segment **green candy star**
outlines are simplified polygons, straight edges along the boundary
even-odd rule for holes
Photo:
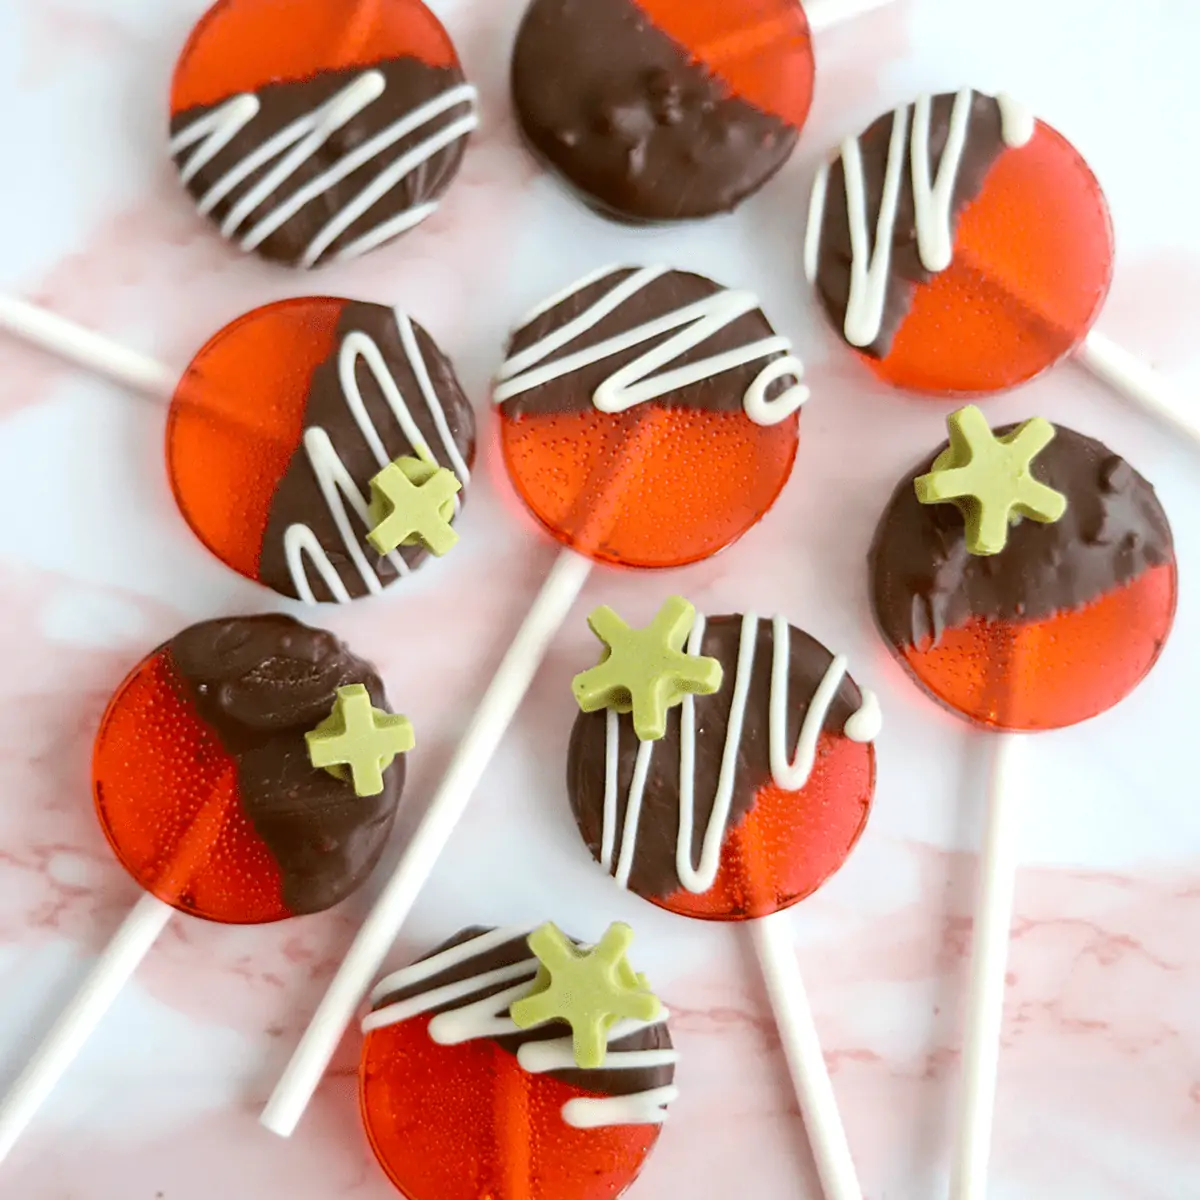
[[[378,554],[386,554],[401,546],[422,545],[438,557],[452,549],[459,539],[451,524],[454,513],[454,497],[461,489],[461,484],[451,471],[420,458],[402,457],[391,463],[371,480],[372,498],[368,514],[374,526],[366,537]]]
[[[679,596],[668,599],[646,629],[632,629],[608,606],[598,608],[588,616],[588,625],[606,647],[599,665],[573,678],[572,689],[580,708],[587,713],[610,707],[620,713],[632,713],[636,735],[643,741],[659,740],[665,735],[668,710],[689,694],[713,694],[720,688],[723,676],[722,665],[713,658],[687,654],[683,648],[695,623],[695,607]]]
[[[1025,517],[1046,525],[1060,520],[1068,508],[1065,496],[1034,478],[1030,471],[1034,459],[1056,437],[1055,427],[1043,418],[1033,418],[1002,437],[996,438],[979,408],[971,405],[949,415],[950,446],[933,463],[931,472],[915,479],[916,494],[921,504],[955,503],[963,513],[966,525],[966,547],[973,556],[998,555],[1006,546],[1010,526]]]
[[[384,789],[383,772],[397,756],[408,752],[416,745],[413,727],[406,717],[375,709],[365,685],[354,684],[338,688],[337,697],[330,716],[305,735],[310,761],[314,768],[323,769],[341,780],[350,775],[356,795],[364,797],[380,794]]]
[[[623,922],[611,925],[597,946],[587,951],[578,947],[550,922],[529,935],[528,944],[542,965],[532,994],[511,1004],[510,1017],[520,1030],[559,1020],[571,1025],[575,1061],[581,1069],[601,1068],[607,1055],[609,1029],[621,1018],[649,1022],[661,1015],[661,1001],[650,990],[645,977],[634,972],[625,955],[633,939],[633,930]]]

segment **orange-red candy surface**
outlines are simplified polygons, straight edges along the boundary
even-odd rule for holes
[[[873,800],[879,711],[874,695],[860,690],[846,672],[846,661],[785,621],[726,616],[703,622],[688,651],[718,660],[724,679],[715,695],[689,697],[669,712],[665,738],[639,743],[629,717],[604,711],[580,714],[573,731],[568,766],[569,798],[582,835],[598,862],[621,884],[661,907],[702,920],[742,920],[763,917],[805,899],[841,867],[863,832]]]
[[[881,118],[858,138],[847,139],[831,164],[820,171],[813,192],[805,248],[806,272],[836,329],[880,378],[900,388],[938,395],[980,395],[1007,389],[1029,380],[1071,353],[1089,332],[1107,296],[1113,265],[1112,228],[1106,200],[1087,164],[1065,138],[1006,98],[968,92],[926,97]]]
[[[465,84],[455,49],[443,26],[421,0],[219,0],[197,24],[178,61],[171,87],[171,154],[201,212],[214,220],[224,235],[272,260],[305,267],[360,255],[396,237],[429,216],[460,165],[467,137],[477,124],[474,90]]]
[[[569,1026],[557,1022],[521,1033],[507,1016],[508,1005],[529,991],[538,969],[520,931],[470,929],[425,960],[386,979],[376,990],[360,1062],[360,1106],[367,1135],[381,1166],[407,1200],[601,1200],[621,1195],[635,1180],[657,1139],[666,1106],[674,1096],[674,1055],[664,1021],[617,1030],[620,1051],[637,1050],[644,1056],[636,1068],[624,1067],[611,1050],[603,1068],[584,1072],[571,1059]],[[506,973],[502,983],[479,978],[497,970]]]
[[[505,461],[518,494],[555,539],[598,560],[634,567],[674,567],[708,557],[735,541],[766,513],[790,476],[798,444],[798,409],[807,397],[800,365],[785,339],[777,336],[751,294],[724,289],[702,277],[661,268],[621,268],[598,272],[536,310],[515,332],[495,390]]]
[[[416,455],[431,458],[467,484],[475,451],[474,414],[449,361],[423,329],[404,314],[383,306],[321,296],[279,302],[247,313],[220,331],[199,351],[180,382],[167,421],[166,452],[169,477],[180,510],[199,539],[230,568],[285,595],[311,602],[349,600],[377,593],[418,566],[427,555],[421,547],[406,547],[382,557],[368,543],[370,480],[394,458]]]
[[[380,707],[386,703],[378,676],[331,635],[278,615],[213,621],[189,628],[142,661],[118,688],[103,717],[93,752],[93,786],[98,815],[112,848],[131,875],[158,898],[188,914],[230,924],[270,922],[331,907],[360,885],[374,866],[390,829],[403,782],[403,760],[389,766],[382,795],[358,798],[350,785],[310,765],[303,736],[331,711],[338,685],[364,683]]]
[[[912,481],[927,472],[935,457],[901,481],[879,525],[871,555],[871,589],[876,620],[888,646],[913,679],[939,703],[981,726],[1010,730],[1048,730],[1072,725],[1109,710],[1138,685],[1157,660],[1171,629],[1176,608],[1177,574],[1170,526],[1151,485],[1127,463],[1096,440],[1059,426],[1053,441],[1033,461],[1032,475],[1067,498],[1066,513],[1049,525],[1024,520],[1010,530],[1005,548],[991,557],[967,553],[962,515],[952,504],[921,505]]]

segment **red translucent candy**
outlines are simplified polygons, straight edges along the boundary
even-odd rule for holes
[[[814,58],[807,19],[798,0],[635,0],[654,24],[718,76],[736,96],[800,129],[804,124],[813,98]]]
[[[453,1046],[438,1045],[428,1036],[429,1016],[421,1016],[370,1033],[365,1040],[360,1071],[360,1104],[367,1135],[380,1164],[407,1200],[612,1200],[633,1183],[659,1134],[657,1125],[631,1125],[575,1130],[560,1115],[567,1100],[595,1094],[522,1069],[514,1056],[489,1038]]]
[[[843,865],[864,830],[872,802],[875,780],[874,746],[854,742],[843,736],[823,733],[818,742],[816,762],[807,785],[797,793],[769,785],[760,789],[748,814],[725,837],[717,879],[708,891],[697,894],[681,889],[665,899],[648,896],[655,904],[681,915],[710,920],[746,920],[764,917],[801,901],[813,893]]]
[[[519,495],[556,539],[595,559],[632,567],[677,567],[708,557],[734,542],[766,514],[789,478],[800,438],[795,420],[769,427],[755,424],[744,413],[661,407],[649,402],[614,416],[590,408],[580,413],[509,416],[501,409],[501,435],[506,464]]]
[[[1023,147],[1004,150],[993,166],[978,197],[961,211],[951,265],[915,290],[912,305],[884,359],[862,358],[878,376],[899,388],[935,394],[978,395],[1009,389],[1029,380],[1071,353],[1087,335],[1108,294],[1113,264],[1113,238],[1108,207],[1099,184],[1078,152],[1055,130],[1038,121],[1033,139]]]
[[[434,67],[457,65],[456,52],[442,25],[420,0],[219,0],[197,24],[178,61],[172,85],[171,106],[172,116],[196,106],[207,106],[239,93],[255,91],[269,83],[306,79],[319,72],[367,66],[397,57],[415,57]]]
[[[1173,564],[1150,569],[1133,582],[1084,607],[1040,621],[1023,624],[974,620],[962,627],[944,631],[934,647],[906,650],[900,659],[917,682],[947,707],[984,726],[1009,730],[1043,730],[1067,727],[1103,713],[1126,697],[1154,665],[1172,626],[1176,603],[1176,570]]]
[[[98,816],[112,848],[126,869],[146,890],[185,913],[229,924],[274,922],[293,915],[282,902],[280,870],[243,812],[233,761],[195,709],[165,649],[145,658],[120,686],[104,715],[94,748],[93,783]]]
[[[179,509],[197,536],[223,562],[246,577],[259,581],[259,564],[272,498],[303,435],[303,419],[311,375],[332,352],[338,320],[347,301],[330,298],[302,298],[269,305],[244,315],[217,333],[195,357],[177,388],[167,421],[166,449],[169,478]]]

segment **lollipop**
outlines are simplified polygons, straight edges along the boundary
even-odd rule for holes
[[[550,924],[537,930],[468,928],[421,960],[381,981],[372,994],[372,1011],[365,1020],[360,1079],[361,1108],[371,1146],[391,1180],[408,1200],[606,1200],[624,1193],[636,1178],[679,1091],[672,1083],[677,1056],[667,1030],[668,1013],[624,958],[632,934],[626,925],[613,925],[595,949],[571,940]]]
[[[357,257],[397,237],[430,216],[461,164],[467,136],[477,127],[475,88],[465,83],[454,46],[435,16],[418,0],[219,0],[198,23],[181,55],[173,78],[170,109],[170,153],[199,211],[244,250],[287,265],[305,267]]]
[[[6,1154],[176,910],[226,924],[271,922],[330,908],[363,884],[377,862],[393,823],[404,780],[404,753],[414,744],[408,720],[390,713],[380,678],[331,634],[280,615],[213,620],[187,629],[142,661],[118,688],[103,717],[93,753],[93,784],[98,815],[113,851],[146,892],[114,937],[83,987],[0,1105],[0,1158]]]
[[[1008,98],[964,90],[954,94],[924,95],[875,121],[861,136],[845,139],[833,160],[819,169],[811,196],[804,255],[806,274],[836,331],[878,377],[900,388],[938,395],[989,394],[1019,385],[1071,355],[1115,388],[1199,437],[1200,429],[1154,371],[1092,330],[1108,293],[1113,267],[1112,229],[1104,193],[1079,152],[1056,131]]]
[[[373,596],[420,565],[430,552],[445,554],[458,540],[450,525],[475,456],[474,414],[450,363],[426,332],[403,313],[385,306],[328,298],[299,298],[256,309],[223,328],[196,355],[174,393],[167,425],[167,465],[176,501],[198,538],[231,568],[284,594],[311,603]],[[398,531],[383,523],[399,508],[411,523]]]
[[[619,220],[638,224],[707,217],[732,210],[767,183],[789,159],[811,105],[814,76],[811,30],[828,27],[888,0],[817,0],[809,17],[795,0],[531,0],[519,30],[512,60],[512,91],[518,119],[528,145],[594,209]]]
[[[264,1125],[286,1136],[295,1128],[334,1051],[489,762],[549,645],[582,587],[594,559],[631,566],[675,566],[711,555],[740,537],[765,514],[789,475],[798,442],[798,410],[807,398],[802,365],[786,340],[774,333],[753,294],[725,289],[697,275],[659,268],[606,268],[547,301],[519,324],[496,386],[503,448],[515,488],[551,535],[565,546],[491,684],[420,827],[375,908],[364,923],[263,1114]]]
[[[582,710],[572,734],[567,772],[569,799],[583,837],[596,860],[623,885],[673,913],[710,920],[750,920],[780,1026],[797,1093],[827,1196],[838,1199],[861,1195],[787,929],[777,915],[812,893],[841,866],[866,827],[875,785],[874,741],[881,727],[878,701],[849,678],[846,661],[777,616],[768,623],[753,615],[706,618],[678,596],[667,602],[647,630],[632,630],[609,608],[593,612],[588,622],[605,647],[601,664],[575,678],[574,691]]]
[[[1176,566],[1169,524],[1151,486],[1125,461],[1092,438],[1038,419],[992,432],[978,409],[968,407],[950,417],[951,441],[901,482],[880,523],[870,557],[872,605],[884,640],[910,676],[935,700],[978,725],[1000,731],[1057,729],[1088,719],[1117,704],[1142,680],[1157,659],[1172,627],[1176,602]],[[1009,732],[999,741],[983,848],[964,1055],[965,1105],[953,1187],[955,1197],[982,1197],[985,1193],[1016,862],[1013,753],[1023,740]]]

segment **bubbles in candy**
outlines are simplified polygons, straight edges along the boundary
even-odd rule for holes
[[[751,293],[727,290],[697,275],[657,268],[608,268],[584,279],[532,312],[515,332],[495,389],[505,461],[519,495],[553,536],[579,552],[604,561],[639,567],[675,567],[712,555],[740,537],[767,512],[790,475],[798,444],[798,410],[809,394],[801,382],[803,368],[786,339],[776,335]]]
[[[805,246],[806,273],[836,329],[880,378],[900,388],[936,394],[982,394],[1007,389],[1032,378],[1074,350],[1088,333],[1108,294],[1113,262],[1112,228],[1105,197],[1083,158],[1062,136],[1005,96],[994,98],[966,89],[956,94],[925,96],[880,118],[859,137],[847,139],[832,162],[819,170],[812,195]]]
[[[382,1168],[408,1200],[605,1200],[623,1193],[637,1177],[677,1091],[672,1082],[677,1058],[667,1031],[665,1009],[652,1021],[620,1021],[609,1030],[607,1058],[599,1069],[580,1069],[572,1054],[571,1028],[559,1021],[521,1031],[511,1018],[509,1007],[532,990],[540,968],[526,941],[527,930],[471,928],[417,963],[383,980],[373,994],[360,1068],[360,1103],[367,1134]]]
[[[849,678],[846,660],[778,617],[770,621],[750,616],[697,617],[686,642],[686,655],[711,657],[723,667],[723,680],[714,695],[689,695],[668,711],[665,738],[639,742],[630,714],[611,709],[580,714],[572,734],[568,766],[569,801],[585,841],[597,860],[621,884],[661,907],[691,917],[720,920],[761,918],[804,899],[840,868],[861,835],[871,807],[875,780],[874,740],[881,724],[877,700]]]
[[[362,683],[376,708],[387,709],[382,682],[369,664],[351,654],[334,636],[280,615],[213,620],[187,629],[142,661],[118,688],[103,717],[94,748],[93,777],[98,816],[114,852],[138,882],[164,902],[193,915],[230,924],[270,922],[332,907],[363,883],[377,861],[391,828],[405,777],[401,757],[385,770],[383,792],[361,797],[350,783],[311,766],[304,735],[330,716],[338,687]]]
[[[200,540],[229,567],[285,595],[308,601],[347,601],[379,592],[417,567],[428,555],[419,544],[381,555],[369,544],[371,480],[396,457],[416,457],[450,470],[466,489],[475,452],[474,414],[449,361],[425,331],[403,313],[380,305],[312,297],[284,301],[251,311],[222,329],[199,351],[178,386],[168,418],[166,445],[168,472],[181,511]]]
[[[595,208],[618,219],[638,223],[703,217],[731,210],[766,183],[788,160],[811,105],[814,70],[812,45],[803,8],[791,0],[532,0],[519,29],[513,56],[512,85],[517,116],[529,145]]]
[[[955,504],[921,504],[913,480],[928,477],[949,452],[945,446],[900,482],[880,522],[870,556],[872,600],[877,623],[890,649],[916,683],[944,706],[983,726],[1014,730],[1043,730],[1068,726],[1102,713],[1123,699],[1155,664],[1172,626],[1176,604],[1177,574],[1170,526],[1151,485],[1125,461],[1095,439],[1046,422],[1054,437],[1028,464],[1032,478],[1066,498],[1062,517],[1048,523],[1026,518],[1010,528],[998,554],[971,553],[969,524]],[[1019,432],[1009,427],[995,432],[1002,443]],[[982,445],[987,425],[980,414],[978,440]]]
[[[180,57],[172,83],[170,152],[199,210],[243,249],[286,264],[304,267],[356,257],[406,232],[431,214],[460,166],[468,134],[477,126],[475,90],[465,83],[451,38],[421,0],[219,0],[198,23]]]

